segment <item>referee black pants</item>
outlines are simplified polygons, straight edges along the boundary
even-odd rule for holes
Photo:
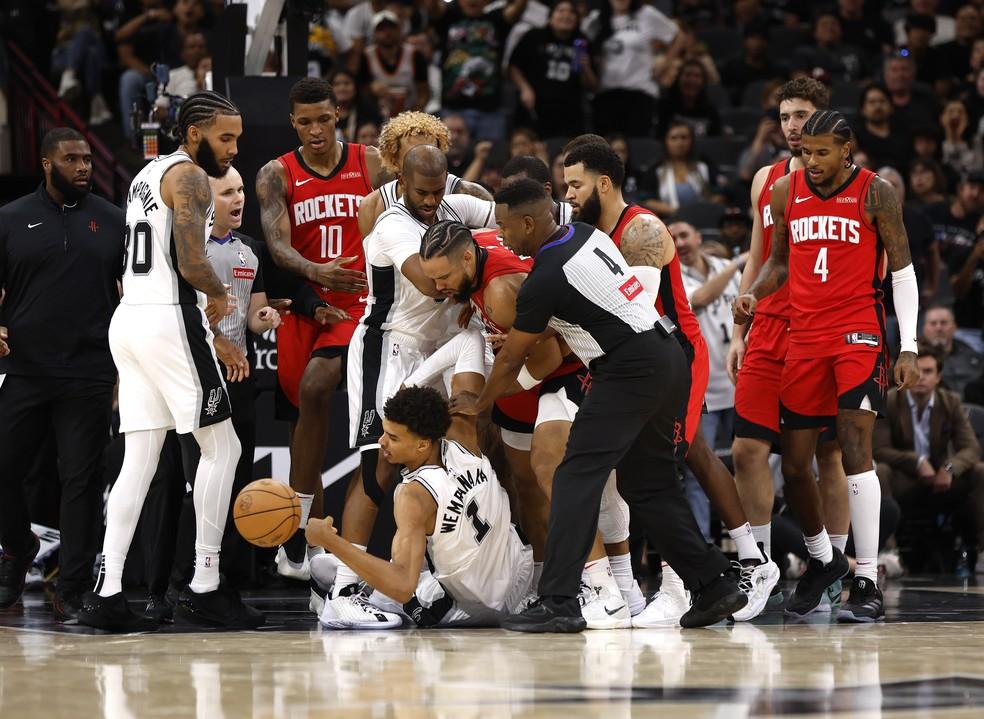
[[[538,591],[541,596],[577,597],[583,567],[595,538],[601,495],[611,469],[617,470],[618,490],[645,529],[657,552],[678,572],[688,589],[696,590],[716,579],[730,564],[723,554],[705,541],[693,517],[677,475],[674,438],[686,408],[689,385],[689,368],[683,351],[676,339],[654,330],[636,336],[591,365],[592,385],[573,422],[564,459],[555,473],[544,568]]]
[[[113,391],[113,383],[88,379],[7,375],[0,386],[0,545],[12,554],[29,551],[33,542],[30,528],[31,518],[23,485],[49,433],[53,433],[57,452],[61,494],[59,516],[60,537],[58,591],[73,591],[91,588],[94,563],[102,531],[103,452],[109,441]]]

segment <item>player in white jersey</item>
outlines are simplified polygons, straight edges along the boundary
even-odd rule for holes
[[[450,142],[448,128],[435,116],[420,111],[405,111],[388,121],[381,130],[379,141],[379,151],[383,168],[393,176],[398,176],[407,153],[417,145],[431,145],[446,153]],[[359,208],[359,227],[363,238],[368,237],[378,217],[398,202],[403,191],[397,178],[381,186],[365,198]],[[491,201],[492,197],[482,186],[464,180],[448,172],[445,188],[445,195],[463,194]]]
[[[382,215],[365,243],[369,294],[367,307],[350,345],[347,378],[351,446],[360,449],[363,482],[350,492],[345,503],[343,529],[345,538],[357,546],[366,546],[382,499],[396,478],[389,467],[379,459],[378,440],[382,433],[382,407],[388,397],[395,393],[408,375],[453,331],[457,310],[444,300],[432,281],[421,271],[418,253],[423,233],[438,220],[454,219],[472,227],[485,227],[492,221],[493,203],[462,195],[444,197],[446,158],[436,146],[417,146],[407,154],[400,182],[405,190],[399,203]],[[359,577],[343,565],[333,591],[335,596],[353,594]],[[485,365],[484,352],[475,352],[471,358],[473,373],[484,374]],[[462,376],[452,384],[452,391],[477,390]]]
[[[202,451],[193,489],[196,515],[195,572],[190,586],[181,593],[175,613],[176,621],[214,626],[252,628],[264,623],[264,615],[243,605],[237,593],[219,587],[219,553],[240,446],[230,419],[231,409],[205,313],[206,299],[219,318],[229,313],[227,290],[212,269],[204,251],[213,208],[208,176],[221,177],[230,168],[243,127],[238,107],[218,93],[206,92],[190,96],[182,105],[177,122],[179,151],[151,162],[133,179],[127,198],[127,251],[122,281],[124,294],[109,329],[110,347],[120,375],[119,408],[126,449],[121,471],[108,500],[102,564],[95,590],[84,595],[79,623],[112,631],[144,631],[156,628],[156,622],[132,613],[120,588],[124,563],[168,429],[193,434]]]
[[[421,626],[494,625],[512,609],[518,608],[532,586],[532,550],[520,538],[511,520],[508,496],[498,481],[488,459],[480,454],[474,423],[452,425],[447,403],[433,387],[406,387],[395,394],[384,404],[384,431],[379,441],[384,459],[405,469],[394,502],[396,528],[390,562],[374,557],[335,534],[331,519],[309,521],[307,531],[308,542],[321,545],[363,577],[377,591],[369,598],[359,597],[353,602],[327,601],[321,615],[321,624],[333,628],[390,628],[398,625],[402,613]],[[354,603],[378,618],[366,623],[360,613],[350,612]],[[319,565],[331,560],[326,557],[312,560],[312,574],[318,576]],[[431,570],[420,573],[426,556],[430,561]]]
[[[501,171],[501,189],[506,187],[519,180],[529,178],[541,183],[550,196],[553,197],[553,185],[550,174],[550,170],[541,158],[531,155],[520,155],[511,158],[506,162]],[[559,225],[568,224],[573,221],[573,208],[567,201],[554,201],[554,220]]]

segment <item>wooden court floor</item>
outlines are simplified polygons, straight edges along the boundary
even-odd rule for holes
[[[28,595],[25,605],[0,613],[0,719],[191,717],[196,719],[327,718],[375,719],[543,717],[553,719],[804,717],[984,717],[984,588],[946,578],[914,578],[887,584],[888,622],[869,626],[831,624],[829,616],[816,615],[803,624],[788,624],[779,611],[770,611],[751,624],[724,625],[699,630],[663,629],[587,632],[577,635],[521,635],[498,630],[451,630],[372,632],[331,632],[319,630],[302,591],[255,593],[248,600],[268,612],[269,626],[260,631],[237,633],[166,631],[150,635],[114,636],[53,623],[43,595]]]

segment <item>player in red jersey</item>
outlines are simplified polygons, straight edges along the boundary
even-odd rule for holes
[[[761,542],[767,554],[771,554],[771,521],[774,499],[773,477],[769,462],[770,451],[778,451],[780,438],[779,387],[787,349],[789,322],[788,288],[784,287],[758,304],[754,323],[736,326],[726,364],[730,378],[736,385],[735,401],[736,417],[732,453],[738,490],[757,542]],[[751,198],[755,210],[749,259],[741,277],[740,293],[746,292],[756,278],[769,253],[774,225],[770,205],[773,185],[777,179],[803,166],[800,137],[803,125],[814,112],[828,106],[828,90],[813,78],[802,78],[785,83],[779,93],[779,112],[781,129],[793,156],[759,170],[752,181]],[[825,431],[816,452],[825,522],[832,544],[843,552],[846,546],[850,522],[846,481],[839,446],[835,440],[823,441],[827,436]],[[828,590],[827,597],[833,611],[840,603],[841,585],[837,580]]]
[[[512,420],[526,425],[531,436],[526,453],[513,446],[510,458],[520,468],[525,462],[533,468],[532,487],[517,486],[517,494],[521,493],[520,514],[534,550],[536,582],[542,566],[553,477],[564,456],[573,418],[585,395],[588,372],[577,358],[561,358],[570,351],[552,339],[540,342],[528,359],[518,381],[524,390],[498,399],[494,406],[500,409],[494,421]],[[519,289],[532,267],[533,259],[519,257],[503,245],[495,231],[472,234],[462,225],[451,222],[441,234],[428,233],[421,251],[421,267],[443,295],[470,302],[490,334],[503,336],[512,328]],[[598,534],[585,566],[585,584],[591,588],[581,608],[590,629],[628,628],[632,617],[646,607],[645,598],[633,577],[628,543],[629,507],[619,496],[611,478],[602,499]]]
[[[890,183],[852,162],[850,129],[840,112],[821,110],[812,115],[802,129],[802,150],[805,167],[775,181],[770,205],[775,225],[770,256],[750,291],[734,300],[735,321],[751,320],[759,302],[788,282],[791,316],[788,351],[781,382],[783,466],[787,497],[803,527],[811,560],[786,608],[789,613],[802,616],[816,608],[825,587],[848,573],[848,561],[830,542],[823,523],[819,494],[812,472],[812,458],[821,427],[836,423],[847,479],[857,561],[850,597],[837,614],[840,621],[872,622],[884,618],[882,595],[876,585],[880,489],[872,458],[872,432],[889,380],[880,286],[885,273],[886,256],[893,275],[893,297],[903,343],[893,377],[899,389],[913,385],[918,376],[915,364],[918,293],[899,201]]]
[[[321,471],[328,440],[328,421],[331,398],[342,377],[345,352],[365,305],[365,261],[358,224],[359,205],[378,182],[382,168],[375,148],[335,141],[337,106],[332,86],[325,80],[306,78],[293,85],[289,96],[291,121],[302,146],[266,164],[257,175],[257,191],[263,229],[271,256],[278,266],[306,282],[320,297],[308,317],[298,306],[278,330],[278,380],[284,394],[300,412],[291,439],[291,464],[290,483],[302,500],[301,530],[277,553],[278,571],[290,577],[305,578],[307,569],[303,531],[308,515],[323,516]]]
[[[564,175],[568,186],[567,199],[573,206],[576,220],[588,223],[609,234],[630,266],[652,267],[661,271],[656,305],[660,313],[669,317],[679,327],[677,335],[691,362],[691,385],[685,421],[677,433],[678,448],[722,519],[737,545],[742,574],[741,586],[749,598],[748,605],[735,616],[738,620],[750,619],[762,611],[779,576],[778,568],[756,545],[735,487],[734,479],[706,441],[699,425],[709,370],[707,351],[698,323],[687,298],[673,240],[662,221],[647,209],[626,203],[622,197],[623,165],[608,143],[589,135],[569,142]],[[664,573],[664,582],[669,592],[661,592],[634,625],[647,626],[677,617],[686,611],[685,596],[673,572]]]

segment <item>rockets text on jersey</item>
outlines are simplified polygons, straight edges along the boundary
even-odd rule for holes
[[[365,260],[361,236],[358,226],[358,211],[363,199],[373,190],[365,158],[365,146],[351,143],[342,143],[341,157],[337,166],[329,175],[321,175],[308,166],[298,149],[277,158],[285,170],[287,183],[286,199],[291,228],[291,244],[307,260],[317,263],[326,263],[339,257],[356,257],[356,260],[346,265],[347,270],[365,271]],[[325,302],[341,308],[356,307],[362,295],[337,292],[313,285]]]

